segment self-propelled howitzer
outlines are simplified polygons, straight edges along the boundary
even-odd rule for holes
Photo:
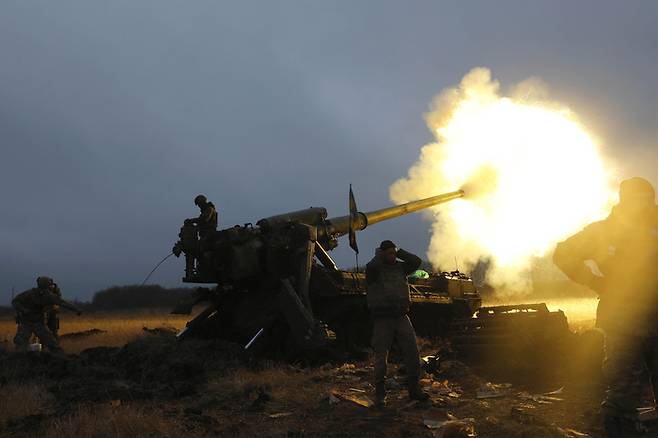
[[[255,224],[240,225],[215,232],[201,239],[196,226],[186,223],[182,228],[173,252],[177,255],[184,254],[186,262],[184,282],[195,283],[214,283],[218,286],[214,290],[201,289],[196,301],[210,301],[211,305],[187,325],[180,337],[197,334],[227,338],[247,344],[257,334],[271,347],[283,340],[288,348],[310,349],[323,346],[327,339],[327,325],[319,316],[327,309],[314,309],[315,294],[313,277],[340,273],[328,252],[337,246],[339,237],[350,234],[351,241],[355,243],[355,233],[371,225],[463,197],[464,191],[457,191],[370,212],[359,212],[352,197],[349,215],[329,218],[325,208],[316,207],[263,218]]]

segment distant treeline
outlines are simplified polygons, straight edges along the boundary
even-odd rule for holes
[[[190,295],[192,289],[184,288],[176,288],[170,289],[155,285],[130,285],[126,286],[115,286],[96,292],[90,302],[74,302],[86,312],[139,309],[172,308],[180,301]],[[11,306],[0,306],[0,316],[13,315],[14,312]]]
[[[89,310],[96,311],[134,309],[173,307],[182,299],[190,295],[190,289],[186,288],[178,288],[170,289],[155,285],[147,285],[143,286],[135,285],[129,285],[127,286],[114,286],[104,290],[95,293],[90,303],[86,304],[85,308]]]

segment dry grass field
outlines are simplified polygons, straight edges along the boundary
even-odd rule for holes
[[[231,347],[214,341],[176,343],[172,333],[184,326],[187,318],[161,312],[89,314],[81,317],[63,313],[61,335],[95,329],[106,332],[77,338],[63,337],[62,346],[70,356],[61,360],[44,353],[0,353],[0,436],[31,437],[181,437],[234,436],[238,437],[415,436],[436,436],[424,423],[452,418],[475,418],[479,437],[565,437],[560,430],[569,427],[588,432],[592,437],[601,436],[597,424],[598,393],[594,390],[566,390],[562,401],[547,405],[519,399],[517,394],[529,388],[516,387],[504,397],[482,400],[475,393],[487,381],[448,359],[445,370],[435,375],[428,375],[423,382],[432,391],[432,404],[425,405],[409,403],[398,365],[391,365],[389,408],[382,410],[361,406],[349,398],[365,401],[373,397],[372,364],[369,360],[348,363],[330,362],[308,366],[246,358],[240,346]],[[10,351],[15,327],[13,319],[0,320],[0,338]],[[432,354],[438,349],[436,344],[422,339],[421,354]],[[527,410],[521,420],[510,415],[518,405]],[[163,335],[144,329],[166,328]],[[550,384],[541,390],[556,389]]]
[[[47,377],[20,381],[0,382],[0,436],[61,437],[148,437],[211,436],[286,436],[290,427],[272,418],[271,424],[264,425],[259,422],[266,414],[257,405],[262,394],[266,394],[269,410],[302,412],[316,406],[319,401],[328,395],[328,383],[320,383],[329,373],[324,369],[305,376],[298,369],[277,364],[262,363],[255,369],[211,370],[199,395],[151,400],[147,399],[113,398],[99,402],[84,400],[63,404],[53,393],[53,386],[58,384]],[[132,342],[158,337],[143,328],[176,331],[183,328],[189,317],[168,314],[164,311],[123,313],[94,313],[79,317],[63,312],[60,326],[61,344],[67,354],[76,355],[88,349],[99,347],[120,347]],[[12,318],[0,319],[0,340],[7,351],[12,352],[16,324]],[[91,329],[104,331],[89,336],[71,337],[66,335],[84,332]],[[217,411],[211,416],[204,414],[209,408]],[[233,409],[220,408],[225,404],[231,405]]]
[[[88,437],[161,436],[181,436],[182,431],[175,424],[160,413],[160,406],[149,403],[116,401],[98,404],[82,403],[62,408],[49,390],[53,382],[46,379],[37,379],[27,382],[10,382],[0,386],[0,435],[59,437],[71,436]],[[164,311],[151,311],[146,312],[85,314],[79,317],[67,312],[62,313],[60,328],[61,344],[67,353],[77,354],[86,349],[101,346],[118,347],[144,336],[144,328],[162,327],[180,330],[189,317],[168,314]],[[8,352],[13,350],[13,339],[16,329],[15,321],[11,318],[2,318],[0,322],[0,343]],[[69,334],[83,332],[92,329],[101,330],[102,332],[87,336],[65,336]]]
[[[67,353],[78,353],[88,348],[100,346],[119,347],[141,336],[144,332],[143,328],[167,328],[180,330],[191,317],[184,315],[173,315],[164,310],[152,310],[154,311],[115,312],[84,314],[79,317],[67,311],[61,313],[60,329],[61,345]],[[0,344],[9,350],[13,349],[13,340],[16,330],[15,321],[11,318],[1,318],[0,323]],[[105,333],[98,333],[91,336],[66,336],[67,334],[80,333],[91,329],[101,330]]]

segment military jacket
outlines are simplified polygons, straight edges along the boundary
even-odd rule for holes
[[[374,317],[391,317],[402,316],[408,313],[410,305],[409,287],[406,276],[415,271],[422,264],[419,257],[400,249],[397,256],[404,261],[396,261],[393,265],[382,262],[378,255],[366,265],[367,297],[367,302],[369,310]]]
[[[55,294],[45,289],[33,288],[19,294],[12,301],[12,305],[17,312],[23,317],[30,321],[36,322],[39,321],[43,321],[45,311],[51,308],[55,305],[62,305],[62,299]]]
[[[570,278],[593,289],[599,294],[600,300],[596,323],[603,329],[617,333],[637,335],[658,334],[658,223],[649,219],[645,224],[634,224],[628,223],[614,211],[606,220],[594,223],[558,245],[555,252],[554,261]],[[590,260],[594,262],[599,272],[584,263]]]
[[[209,231],[213,231],[217,229],[218,221],[218,213],[213,203],[209,201],[203,208],[200,215],[198,219],[198,224],[200,231],[205,232]]]

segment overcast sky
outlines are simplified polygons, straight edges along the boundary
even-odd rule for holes
[[[346,214],[348,185],[351,181],[361,210],[389,206],[388,186],[408,169],[431,136],[422,119],[430,101],[442,88],[456,84],[473,66],[489,67],[505,88],[529,76],[540,76],[550,87],[552,97],[570,106],[601,142],[606,153],[619,163],[621,175],[642,174],[657,184],[658,100],[658,2],[654,1],[359,1],[330,2],[286,1],[18,1],[2,1],[0,13],[0,303],[8,303],[11,294],[33,286],[37,274],[55,276],[67,297],[86,299],[95,291],[111,285],[138,283],[172,247],[183,219],[197,214],[192,198],[202,192],[219,206],[221,227],[255,221],[261,217],[310,206],[325,206],[331,215]],[[427,247],[429,225],[416,215],[368,229],[359,235],[364,260],[378,241],[389,238],[422,255]],[[179,286],[184,262],[171,258],[151,280],[167,286]],[[333,254],[343,266],[355,262],[345,241]]]

